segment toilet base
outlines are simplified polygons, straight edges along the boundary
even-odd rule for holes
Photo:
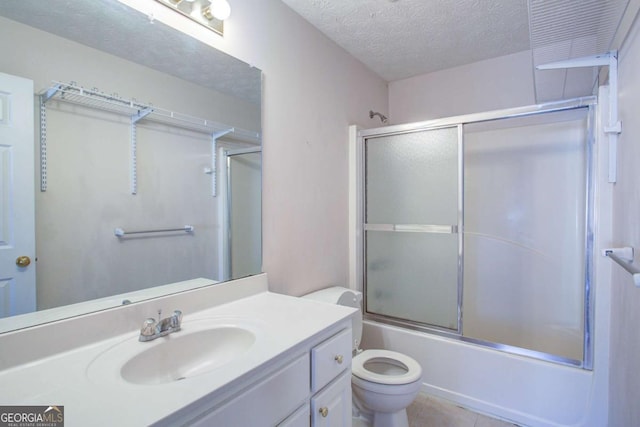
[[[395,412],[373,412],[369,410],[363,409],[361,403],[354,394],[352,403],[353,407],[352,427],[409,427],[408,418],[406,408]]]

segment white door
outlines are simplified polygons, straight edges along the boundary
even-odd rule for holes
[[[34,169],[34,93],[33,84],[31,80],[0,73],[0,318],[30,312],[36,310],[35,266],[35,238]]]

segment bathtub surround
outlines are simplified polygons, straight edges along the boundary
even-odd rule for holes
[[[592,371],[569,367],[508,354],[467,343],[453,341],[447,338],[384,325],[374,322],[365,322],[363,348],[385,347],[404,353],[416,359],[424,368],[424,392],[449,400],[477,411],[493,414],[526,425],[543,427],[573,425],[586,426],[606,425],[607,415],[608,373],[609,294],[607,286],[611,267],[608,260],[594,256],[595,328],[594,366]],[[596,143],[595,147],[596,170],[595,174],[597,229],[594,238],[594,249],[610,240],[610,197],[611,187],[607,182],[607,145]],[[606,103],[599,103],[598,108],[603,110],[595,116],[607,118]],[[607,93],[603,88],[599,99],[606,99]],[[597,141],[602,141],[602,134],[598,130]]]
[[[592,139],[588,124],[593,121],[596,100],[592,97],[544,106],[524,107],[360,131],[359,149],[366,153],[360,168],[366,170],[366,192],[361,195],[365,199],[366,218],[363,256],[366,273],[364,278],[366,315],[369,319],[414,326],[442,328],[471,341],[519,347],[522,355],[529,351],[547,353],[543,360],[563,360],[575,366],[591,368],[591,313],[585,318],[585,310],[593,301],[589,287],[593,276],[585,267],[591,264],[591,246],[584,240],[593,228],[587,194],[592,194]],[[507,182],[510,186],[495,192]]]

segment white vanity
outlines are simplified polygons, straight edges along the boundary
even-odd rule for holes
[[[63,405],[66,426],[86,425],[133,426],[153,425],[236,426],[348,426],[351,422],[351,317],[356,310],[268,292],[267,279],[264,274],[20,330],[0,335],[0,401],[4,405]],[[179,308],[184,314],[181,330],[148,342],[138,342],[140,327],[147,317],[157,317],[157,310],[170,313]]]

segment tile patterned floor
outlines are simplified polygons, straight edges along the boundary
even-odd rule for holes
[[[408,418],[410,427],[515,427],[516,425],[511,423],[485,416],[454,405],[454,404],[420,393],[416,399],[407,409]]]

